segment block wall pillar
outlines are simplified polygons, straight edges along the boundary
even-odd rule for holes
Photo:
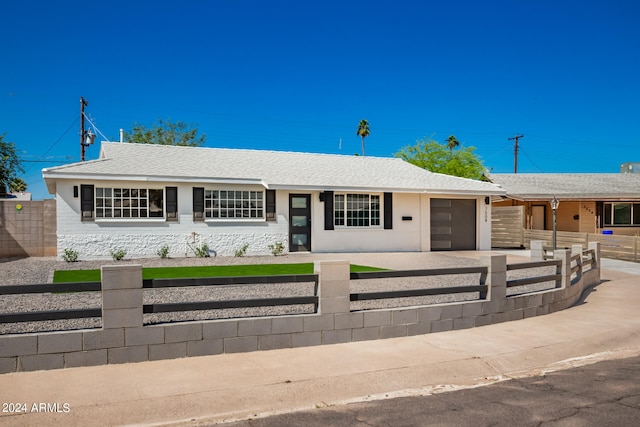
[[[143,326],[143,308],[142,269],[141,265],[130,265],[116,266],[101,266],[102,286],[102,315],[103,329],[131,328]]]

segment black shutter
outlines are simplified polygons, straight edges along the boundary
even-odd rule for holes
[[[166,187],[166,216],[168,221],[177,220],[177,214],[178,210],[177,201],[177,187]]]
[[[393,218],[392,197],[392,193],[384,193],[383,206],[384,204],[384,229],[393,229]]]
[[[204,221],[204,187],[193,187],[193,215],[194,221]]]
[[[266,190],[266,220],[276,220],[276,190]]]
[[[334,195],[333,191],[324,191],[324,230],[334,230]]]
[[[81,185],[81,220],[93,220],[94,202],[94,185]]]

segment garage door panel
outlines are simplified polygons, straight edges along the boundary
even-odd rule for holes
[[[436,251],[439,250],[476,250],[476,199],[431,199],[431,249]]]

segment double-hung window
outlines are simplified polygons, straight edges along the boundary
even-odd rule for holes
[[[379,227],[381,224],[381,196],[378,194],[334,194],[334,225],[337,227]]]
[[[95,187],[95,214],[97,219],[142,218],[164,218],[164,189],[134,188],[111,188]]]
[[[620,226],[629,225],[640,226],[640,203],[623,202],[621,203],[604,203],[603,206],[604,210],[603,215],[603,222],[605,226],[620,225]]]
[[[205,189],[204,194],[204,213],[206,219],[240,219],[259,220],[265,218],[264,209],[264,191],[258,191],[212,190]]]

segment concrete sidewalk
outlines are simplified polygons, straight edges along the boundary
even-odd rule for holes
[[[6,374],[0,376],[0,426],[44,425],[84,426],[89,425],[154,425],[177,424],[194,425],[232,420],[355,401],[419,394],[489,383],[510,377],[532,375],[551,369],[559,369],[606,359],[640,355],[640,265],[627,263],[615,270],[602,270],[603,283],[589,291],[583,302],[569,309],[549,315],[477,328],[402,338],[345,344],[128,364]],[[14,413],[18,409],[26,409],[26,413]],[[610,264],[603,260],[603,268]]]

